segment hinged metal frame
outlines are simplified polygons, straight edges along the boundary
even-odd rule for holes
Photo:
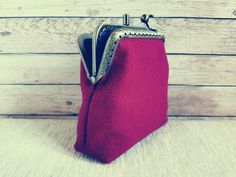
[[[146,38],[161,39],[165,42],[165,37],[163,34],[159,33],[155,30],[150,30],[150,28],[131,27],[127,25],[129,24],[127,15],[124,15],[124,18],[125,22],[123,26],[117,25],[110,25],[110,26],[115,26],[119,26],[119,28],[113,31],[109,37],[106,43],[103,53],[100,65],[98,71],[96,69],[96,57],[97,39],[99,34],[100,28],[101,30],[104,26],[108,26],[110,24],[106,24],[102,21],[100,24],[96,29],[95,33],[93,34],[92,41],[92,72],[90,73],[85,61],[84,56],[85,56],[84,51],[83,51],[81,42],[78,39],[79,49],[80,47],[80,52],[82,55],[82,61],[85,68],[88,79],[94,84],[95,84],[105,75],[109,72],[117,47],[118,46],[120,41],[126,38]],[[85,35],[82,34],[79,38],[84,39]]]

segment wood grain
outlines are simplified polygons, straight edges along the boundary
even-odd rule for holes
[[[236,87],[188,87],[176,86],[169,88],[169,114],[172,115],[209,115],[228,116],[232,116],[236,115],[236,101],[235,97],[236,95]]]
[[[0,106],[0,114],[56,114],[60,115],[77,113],[81,102],[81,94],[79,86],[59,86],[55,85],[49,86],[28,86],[19,85],[15,86],[0,86],[0,99],[1,97]]]
[[[79,84],[80,76],[80,55],[46,55],[40,54],[42,55],[0,55],[0,84],[68,84],[75,83]]]
[[[48,0],[32,1],[27,0],[17,1],[9,0],[1,2],[0,11],[0,16],[6,17],[35,16],[90,16],[88,17],[107,16],[112,17],[114,16],[119,17],[124,13],[128,13],[133,16],[140,16],[141,14],[148,13],[153,14],[156,16],[173,16],[196,17],[235,18],[236,14],[236,2],[232,0],[219,0],[215,1],[207,0],[181,0],[177,1],[171,0],[155,0],[143,1],[139,0],[133,1],[108,1],[102,0],[98,1],[92,0],[87,1],[65,0],[54,0],[46,1]]]
[[[166,50],[168,54],[170,68],[169,91],[169,116],[185,116],[197,117],[208,116],[236,116],[236,69],[236,34],[236,1],[230,0],[222,0],[212,1],[208,0],[186,1],[181,0],[177,1],[172,0],[128,1],[82,1],[69,0],[35,1],[24,0],[18,1],[9,0],[1,2],[0,11],[0,114],[15,117],[19,114],[31,116],[38,115],[48,115],[69,116],[77,114],[81,103],[81,95],[79,83],[80,72],[79,74],[80,58],[76,42],[79,34],[93,31],[101,19],[105,19],[106,23],[122,24],[121,14],[128,12],[131,16],[131,25],[142,26],[137,17],[144,13],[151,13],[158,17],[150,21],[152,27],[157,27],[159,31],[166,35]]]
[[[18,85],[14,86],[10,85],[0,85],[0,96],[1,100],[0,105],[0,114],[47,114],[66,115],[77,114],[79,110],[81,103],[81,97],[80,86],[72,85],[56,85],[44,86],[46,85],[38,86],[28,86]],[[216,116],[236,116],[236,102],[235,98],[236,92],[236,87],[208,87],[174,86],[169,86],[169,115],[187,115]]]
[[[180,55],[169,55],[168,57],[170,70],[169,84],[176,84],[209,85],[236,85],[236,65],[235,56],[202,56],[190,55],[186,56]]]
[[[80,84],[80,74],[79,70],[80,66],[80,55],[65,55],[67,54],[59,55],[52,55],[42,54],[38,55],[32,54],[27,55],[0,55],[0,84]],[[170,75],[169,84],[205,85],[236,85],[236,56],[211,56],[181,55],[168,55],[170,70]]]
[[[102,18],[22,18],[18,19],[10,18],[4,19],[0,19],[0,52],[3,53],[77,53],[78,49],[76,43],[78,35],[84,32],[93,31],[101,19]],[[236,37],[235,33],[236,29],[236,20],[196,19],[171,18],[171,19],[160,18],[152,21],[153,25],[151,26],[156,26],[166,37],[166,49],[168,53],[184,53],[207,54],[236,54]],[[121,18],[106,18],[105,20],[109,23],[121,24]],[[139,19],[134,18],[130,21],[132,25],[140,25]]]

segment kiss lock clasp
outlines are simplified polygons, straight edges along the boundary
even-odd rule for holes
[[[142,23],[144,23],[149,30],[154,31],[155,31],[156,33],[157,29],[151,28],[149,24],[148,23],[150,18],[153,18],[155,16],[151,15],[143,14],[140,19]]]
[[[149,20],[150,18],[154,18],[154,15],[150,14],[151,15],[143,14],[140,18],[141,22],[145,24],[148,29],[155,32],[157,31],[157,29],[151,28],[149,24]],[[125,26],[129,26],[130,22],[130,18],[129,14],[123,14],[123,25]]]

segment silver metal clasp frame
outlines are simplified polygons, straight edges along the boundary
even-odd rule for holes
[[[142,23],[144,23],[149,30],[152,31],[156,32],[157,30],[158,29],[151,28],[149,24],[149,20],[150,18],[154,18],[154,16],[152,15],[143,14],[140,19]],[[129,26],[130,22],[130,16],[127,14],[123,14],[123,25],[125,26]]]
[[[141,22],[145,24],[147,27],[142,27],[130,26],[130,16],[127,14],[123,14],[123,25],[105,24],[103,20],[100,24],[99,24],[94,33],[84,35],[81,37],[80,35],[79,46],[81,52],[83,64],[84,64],[88,79],[90,80],[92,84],[96,84],[103,76],[109,72],[115,52],[118,45],[120,41],[124,38],[147,38],[162,39],[164,43],[165,37],[160,33],[156,33],[157,30],[150,27],[149,23],[149,19],[153,17],[153,15],[147,15],[145,14],[141,16]],[[97,57],[96,53],[98,42],[99,37],[104,37],[99,34],[105,34],[106,38],[101,42],[105,42],[105,48],[99,48],[99,50],[103,50],[102,56],[98,68],[97,65]],[[87,58],[89,57],[86,53],[84,45],[84,39],[90,39],[92,46],[91,50],[92,54],[91,58]],[[91,66],[88,67],[85,60],[91,60]],[[107,34],[106,32],[107,29]]]

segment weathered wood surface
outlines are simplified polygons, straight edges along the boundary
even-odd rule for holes
[[[93,31],[95,27],[101,19],[99,18],[17,18],[19,19],[11,18],[0,19],[0,52],[3,53],[77,53],[78,51],[76,42],[78,35],[84,32]],[[235,33],[236,29],[236,20],[200,19],[168,18],[169,19],[161,18],[159,19],[155,19],[152,23],[166,36],[166,49],[168,53],[191,53],[200,54],[204,53],[209,54],[236,54],[236,37]],[[106,21],[109,22],[121,24],[121,18],[107,18]],[[131,24],[136,25],[140,25],[139,19],[136,18],[131,20]]]
[[[55,85],[47,86],[25,86],[21,85],[17,86],[7,85],[2,85],[0,88],[0,99],[1,97],[0,106],[0,114],[67,114],[76,113],[81,103],[81,94],[79,86],[59,86]]]
[[[40,55],[0,55],[0,84],[73,84],[80,84],[80,58],[79,54],[71,55],[53,55],[42,54]],[[181,55],[168,55],[170,70],[169,84],[204,85],[236,85],[236,56],[211,56]]]
[[[162,18],[152,19],[150,23],[166,36],[166,50],[168,54],[170,68],[169,91],[169,116],[194,116],[198,117],[207,116],[236,116],[236,62],[235,58],[236,54],[236,1],[230,0],[219,0],[215,1],[205,0],[191,1],[193,0],[179,1],[170,0],[130,1],[78,1],[74,0],[30,1],[26,0],[18,1],[9,0],[0,2],[0,114],[15,116],[22,114],[32,116],[36,114],[45,115],[72,115],[78,113],[81,102],[81,95],[79,83],[80,72],[79,74],[80,58],[76,42],[79,34],[93,31],[102,18],[109,23],[122,24],[122,19],[118,18],[125,12],[136,18],[131,18],[131,25],[143,26],[137,17],[144,13],[151,13]]]
[[[7,85],[0,85],[0,96],[1,100],[0,105],[0,114],[46,114],[69,115],[78,113],[81,103],[81,94],[79,85],[52,85],[48,86],[43,85],[39,86]],[[194,115],[217,116],[236,116],[236,102],[235,98],[236,92],[236,87],[208,87],[174,86],[169,86],[169,115]]]
[[[177,1],[173,0],[156,0],[144,1],[140,0],[132,1],[107,1],[103,0],[99,1],[93,0],[86,1],[66,0],[49,0],[32,1],[26,0],[16,1],[12,0],[4,1],[2,0],[0,8],[0,16],[9,17],[32,16],[85,16],[90,17],[101,16],[118,17],[124,13],[128,13],[133,16],[139,16],[144,13],[148,13],[153,14],[156,16],[173,16],[196,17],[202,17],[225,18],[236,18],[236,2],[233,0],[218,0],[214,1],[208,0],[181,0]]]
[[[75,83],[79,84],[80,76],[80,55],[44,55],[0,55],[0,84],[68,84]]]

